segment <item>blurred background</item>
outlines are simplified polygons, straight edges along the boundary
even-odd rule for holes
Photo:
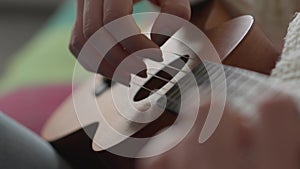
[[[38,134],[47,120],[54,111],[71,92],[71,88],[72,70],[74,66],[75,60],[68,51],[68,43],[75,13],[75,1],[71,0],[28,0],[24,1],[14,0],[0,0],[0,111],[19,122]]]
[[[12,55],[37,32],[62,2],[62,0],[29,0],[25,1],[11,0],[0,0],[0,33],[1,37],[0,40],[0,44],[1,58],[0,56],[1,70],[3,71],[7,61],[9,61],[10,56]]]
[[[0,0],[0,111],[19,122],[39,135],[46,121],[57,108],[72,92],[72,76],[75,63],[75,59],[68,50],[68,45],[75,16],[76,0],[28,0],[24,1],[16,0]],[[143,1],[135,6],[134,12],[147,11],[151,10],[148,3]]]

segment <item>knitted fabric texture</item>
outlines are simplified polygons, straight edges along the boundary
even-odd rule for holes
[[[276,68],[272,71],[272,75],[270,76],[280,79],[285,82],[300,82],[300,13],[297,13],[294,19],[290,24],[287,35],[285,39],[285,44],[281,58],[281,60],[277,63]]]

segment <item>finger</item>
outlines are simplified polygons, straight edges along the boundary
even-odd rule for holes
[[[162,51],[160,49],[158,45],[157,45],[151,40],[144,35],[140,34],[136,35],[134,35],[120,42],[121,45],[125,48],[127,52],[131,54],[144,49],[153,49],[150,54],[144,55],[139,56],[139,57],[144,58],[148,58],[159,62],[163,61],[162,55]]]
[[[79,55],[80,51],[85,43],[86,41],[86,40],[83,34],[83,15],[84,1],[82,0],[77,0],[77,10],[75,22],[72,32],[70,41],[69,46],[69,48],[72,54],[77,57]]]
[[[285,96],[277,96],[266,100],[260,105],[258,122],[255,124],[256,128],[255,133],[257,133],[255,138],[256,154],[257,159],[256,160],[258,168],[263,169],[280,169],[285,168],[294,169],[299,168],[298,157],[298,152],[297,137],[299,129],[298,124],[297,109],[295,105],[291,99]]]
[[[200,168],[215,169],[219,168],[228,169],[240,169],[244,168],[242,161],[242,150],[240,146],[240,137],[241,121],[236,115],[233,110],[228,107],[226,107],[221,121],[220,122],[218,127],[215,132],[212,136],[207,142],[200,144],[200,148],[199,152],[202,152],[200,156],[194,158],[202,158],[202,163]]]
[[[161,13],[158,17],[153,26],[152,31],[151,38],[157,45],[162,46],[167,40],[170,37],[186,23],[182,20],[171,16],[165,14],[168,14],[173,15],[181,18],[185,20],[189,20],[191,16],[191,13],[190,4],[189,0],[179,0],[181,1],[175,0],[157,0],[158,3],[161,8]]]
[[[101,0],[85,0],[84,3],[84,34],[87,39],[93,34],[100,28],[103,26],[103,1]],[[119,65],[128,54],[119,45],[116,41],[116,45],[105,55],[103,62],[98,70],[98,73],[100,73],[105,76],[103,73],[104,72],[106,73],[106,77],[111,79],[114,78],[114,79],[119,81],[118,76],[116,72],[115,76],[113,78],[113,73]],[[123,66],[124,68],[126,67],[129,69],[120,70],[120,72],[129,72],[136,73],[134,69],[133,71],[132,69],[138,67],[136,66],[128,65],[130,66]],[[145,67],[144,63],[140,61],[136,61],[135,63],[139,63],[140,66],[144,66]],[[97,45],[96,43],[95,47],[98,48],[102,48],[105,46]],[[108,75],[107,71],[110,71],[113,72]],[[114,69],[109,69],[107,70],[108,66],[107,65]],[[102,36],[98,38],[104,38],[104,36]]]
[[[141,59],[137,59],[132,62],[132,63],[124,61],[124,59],[128,57],[129,55],[121,46],[118,42],[116,42],[114,38],[110,35],[111,34],[105,30],[107,29],[101,29],[101,31],[97,31],[88,41],[94,48],[98,52],[100,56],[104,56],[104,58],[99,58],[99,61],[103,59],[113,67],[116,69],[120,67],[123,68],[122,72],[130,72],[136,74],[137,74],[137,70],[146,70],[146,66],[142,60]],[[118,81],[120,81],[114,77],[114,78],[110,76],[106,78],[109,78],[113,80]],[[147,75],[145,75],[141,77],[145,77]],[[132,57],[129,58],[132,59]],[[114,70],[109,70],[112,71]]]
[[[149,0],[151,3],[158,6],[159,4],[157,0]]]
[[[146,159],[139,161],[138,166],[144,169],[153,168],[176,169],[180,169],[184,168],[193,169],[203,168],[210,169],[216,169],[220,168],[229,169],[242,169],[242,168],[239,143],[239,135],[240,123],[239,119],[234,116],[232,110],[227,108],[224,114],[223,118],[213,136],[206,142],[201,145],[198,141],[199,133],[199,129],[194,129],[175,147],[171,150],[159,156]],[[197,123],[202,123],[195,126],[197,128],[202,126],[206,112],[208,111],[205,105],[202,109],[201,107],[199,114],[205,114],[197,119]],[[151,147],[156,145],[148,146],[151,145],[151,140],[145,148],[151,149]]]
[[[133,0],[133,3],[136,3],[140,1],[141,0]]]
[[[167,169],[171,167],[167,164],[169,163],[168,160],[169,159],[168,155],[164,155],[166,156],[160,156],[154,157],[143,159],[137,160],[136,166],[138,166],[135,168],[140,169]]]
[[[84,0],[84,5],[83,24],[83,30],[85,38],[87,39],[94,34],[97,30],[103,26],[103,0]]]
[[[121,0],[123,1],[115,0],[104,0],[104,10],[105,8],[103,21],[108,32],[114,37],[116,41],[120,42],[121,46],[130,54],[140,50],[150,48],[159,49],[159,46],[158,46],[144,35],[141,34],[141,31],[137,25],[132,15],[133,7],[133,0]],[[162,54],[160,50],[154,50],[152,55],[145,57],[158,61],[162,61]],[[139,57],[144,57],[143,55]]]
[[[87,42],[83,48],[81,53],[80,55],[77,59],[78,61],[83,67],[89,71],[99,73],[106,77],[111,79],[114,78],[113,80],[117,81],[128,86],[129,85],[130,77],[130,73],[129,73],[125,71],[114,73],[117,68],[116,66],[112,65],[104,59],[91,43]]]
[[[136,74],[141,77],[147,77],[147,75],[145,71],[147,69],[146,65],[141,58],[138,57],[134,55],[130,55],[128,54],[123,50],[122,49],[118,43],[117,45],[112,48],[107,54],[105,57],[105,61],[106,60],[113,65],[116,65],[117,71],[118,72],[129,72],[135,74]]]

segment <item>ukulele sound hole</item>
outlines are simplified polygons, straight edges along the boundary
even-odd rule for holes
[[[173,77],[179,73],[179,70],[181,70],[189,60],[189,56],[188,55],[184,55],[186,56],[181,57],[170,63],[168,67],[165,67],[157,73],[142,86],[145,88],[141,88],[137,93],[134,98],[134,101],[137,102],[147,98],[153,93],[149,91],[155,91],[161,88],[167,84],[167,83],[173,79]]]

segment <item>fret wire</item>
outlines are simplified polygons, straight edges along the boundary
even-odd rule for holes
[[[168,94],[168,96],[172,97],[173,99],[174,97],[178,98],[178,95],[180,96],[180,92],[181,90],[180,89],[182,89],[183,85],[184,86],[188,86],[184,84],[185,83],[181,84],[182,87],[181,88],[179,87],[180,88],[175,90]],[[183,92],[184,92],[184,91],[183,90]],[[179,94],[178,94],[178,93],[179,93]]]
[[[226,81],[228,81],[232,80],[233,77],[237,75],[233,70],[228,68],[229,67],[225,67],[226,69],[225,68],[225,73],[231,73],[227,76],[226,77]],[[210,91],[211,93],[211,88],[206,86],[202,89],[203,90],[199,92],[202,92],[200,93],[205,95],[208,94]],[[219,79],[220,76],[218,76],[215,80]],[[204,87],[203,86],[199,86],[199,88],[200,90],[200,87]]]
[[[256,79],[255,79],[250,76],[250,81],[252,81],[252,85],[249,84],[249,81],[247,85],[251,86],[251,87],[244,95],[244,100],[252,101],[254,100],[255,102],[255,99],[252,98],[255,98],[255,95],[256,97],[259,92],[260,94],[260,91],[265,91],[270,89],[270,88],[266,86],[267,85],[260,80]],[[249,107],[251,106],[249,105],[248,105]]]
[[[166,64],[160,63],[162,65],[173,69],[181,72],[185,74],[187,74],[190,72],[184,71],[182,70]],[[167,82],[169,82],[169,80],[165,81],[167,80],[162,77],[155,75],[151,75],[156,77]],[[204,65],[205,69],[200,69],[202,70],[198,73],[203,73],[203,70],[207,69],[207,66],[205,66]],[[177,82],[170,81],[171,83],[175,85],[176,83]],[[216,66],[214,66],[211,64],[210,64],[208,66],[214,67]],[[181,56],[175,53],[172,53],[178,56]],[[188,59],[190,58],[188,57],[184,57]],[[181,57],[183,57],[182,55]]]
[[[218,67],[213,65],[214,64],[209,64],[208,66],[207,64],[207,69],[212,69],[209,71],[211,71],[214,73],[210,76],[216,76],[211,78],[213,79],[211,80],[217,81],[221,76],[217,74],[218,71],[216,70],[220,69]],[[226,77],[226,74],[225,76],[225,80],[229,80],[230,77],[230,80],[232,76],[235,75],[233,71],[230,69],[226,68],[225,71],[225,73],[229,71],[232,73],[228,74],[230,75]],[[201,82],[204,78],[209,80],[210,81],[209,77],[207,75],[206,73],[204,76],[201,76]],[[208,92],[211,90],[206,90]],[[204,94],[208,94],[206,93],[201,93]],[[178,95],[177,98],[179,97]],[[199,79],[198,81],[200,81]],[[202,89],[204,90],[206,89]]]
[[[261,85],[261,83],[253,84],[254,85],[249,85],[249,81],[256,82],[254,81],[258,82],[258,80],[252,78],[252,74],[248,76],[246,75],[242,72],[236,72],[237,75],[238,73],[240,77],[247,77],[247,81],[241,84],[241,81],[243,80],[237,79],[234,80],[234,84],[240,84],[233,87],[232,83],[227,87],[230,89],[235,88],[235,91],[231,92],[230,91],[228,92],[229,94],[228,96],[231,98],[236,98],[236,97],[240,98],[242,96],[240,96],[242,93],[243,97],[240,99],[247,100],[249,98],[251,99],[249,95],[250,91],[255,89],[256,91],[257,86]],[[248,90],[246,93],[245,90],[241,90],[245,88],[245,86],[249,86]],[[232,82],[231,80],[230,82]],[[239,87],[236,87],[237,86]]]
[[[173,90],[173,92],[169,94],[169,96],[173,96],[179,92],[175,90],[174,92]],[[184,86],[187,84],[185,83],[190,83],[190,81],[188,81],[184,83],[181,85]],[[176,81],[176,83],[177,83],[177,82]]]
[[[233,68],[222,65],[225,69],[226,80],[230,82],[227,84],[229,89],[235,88],[235,91],[229,93],[228,97],[230,98],[234,98],[233,96],[237,95],[237,92],[238,93],[243,93],[239,90],[241,90],[245,83],[246,85],[250,80],[254,82],[259,80],[255,79],[251,79],[252,75],[251,73],[249,78],[242,73],[236,71]],[[218,64],[213,63],[203,63],[206,65],[202,67],[197,71],[196,70],[195,76],[197,75],[202,78],[196,80],[198,81],[202,80],[201,81],[205,78],[207,79],[208,78],[207,73],[207,70],[212,71],[212,72],[211,76],[215,76],[213,80],[217,80],[220,76],[217,76],[216,75],[218,66],[213,66]],[[175,98],[177,98],[180,96],[176,90],[174,92],[167,96],[158,92],[140,85],[136,83],[133,83],[136,85],[150,92],[159,94],[161,96],[165,96],[168,100],[168,104],[171,105],[178,104],[178,100],[174,100],[174,97],[169,97],[176,95]],[[184,84],[183,82],[183,86],[192,82],[186,80]],[[248,89],[252,89],[259,85],[259,82],[258,85],[250,85],[252,86]],[[206,72],[203,77],[199,75],[203,75],[204,72]],[[173,83],[173,84],[176,82],[171,81],[167,81]],[[237,82],[244,82],[241,84],[242,83],[237,84]],[[163,77],[155,76],[158,78],[162,78]],[[203,86],[201,83],[199,87]],[[240,80],[244,78],[246,79],[244,80]],[[239,95],[237,96],[239,97],[243,97]],[[165,80],[167,79],[163,79],[161,80]],[[202,71],[205,70],[206,70],[206,71]]]
[[[225,79],[227,81],[232,78],[235,74],[234,73],[230,73],[227,77],[226,75],[226,72],[230,71],[228,70],[230,69],[225,69]],[[207,91],[204,92],[206,93],[203,92],[202,94],[209,94],[207,93],[211,91],[211,86],[209,87],[205,87],[209,89],[210,90],[202,89]],[[217,80],[217,85],[218,84],[221,84],[219,83],[218,82],[218,80],[220,80],[222,79],[218,79],[221,77],[219,76],[218,76],[214,79],[215,83]],[[226,85],[227,87],[227,82]],[[218,88],[219,86],[216,87]],[[223,80],[224,80],[223,78],[222,81]]]
[[[152,93],[156,93],[161,96],[166,97],[168,101],[169,102],[173,103],[178,104],[177,100],[171,99],[174,97],[170,98],[170,96],[174,95],[174,92],[172,95],[172,93],[168,96],[165,95],[157,92],[158,91],[153,90],[143,86],[132,81],[133,84],[146,90]],[[210,66],[213,67],[213,65]],[[205,68],[204,65],[203,67]],[[187,82],[189,82],[188,80]]]
[[[207,64],[206,62],[206,65],[202,64],[204,65],[200,68],[198,70],[194,75],[195,76],[197,76],[195,77],[199,79],[196,79],[197,83],[200,82],[204,83],[205,82],[208,80],[210,80],[209,78],[208,71],[210,71],[215,72],[216,66],[215,66],[212,64]]]
[[[246,80],[240,80],[246,77],[244,77],[244,76],[236,72],[234,73],[239,76],[235,79],[233,79],[230,81],[229,82],[227,86],[228,94],[229,92],[229,97],[234,97],[232,96],[237,95],[235,94],[240,92],[238,90],[242,87],[243,87],[244,83],[245,85],[249,79],[247,77]]]
[[[212,69],[209,71],[211,71],[214,73],[210,76],[215,76],[216,73],[219,68],[218,66],[220,65],[214,64],[216,63],[206,63],[206,66],[201,69],[198,69],[201,71],[197,71],[195,75],[197,75],[197,77],[202,77],[196,81],[203,81],[204,79],[208,79],[210,80],[207,73],[204,74],[204,76],[200,76],[199,74],[205,72],[207,72],[207,70]],[[178,94],[178,89],[176,92],[176,90],[172,93],[168,95],[173,97],[171,98],[178,97],[176,98],[180,97],[180,94]],[[225,73],[229,71],[231,72],[232,70],[225,66],[226,70],[225,68]],[[231,73],[230,76],[229,75],[226,79],[226,76],[225,75],[226,80],[227,78],[231,77],[237,74]],[[218,80],[216,79],[220,77],[221,76],[217,76],[217,77],[212,80]],[[186,84],[183,84],[183,86],[186,86]],[[217,65],[216,67],[215,65],[216,65]],[[204,70],[206,71],[203,71]]]
[[[177,82],[170,81],[162,77],[155,75],[154,75],[150,73],[146,73],[148,74],[155,77],[165,81],[168,82],[170,82],[175,85]],[[141,87],[150,92],[154,92],[154,91],[150,89],[140,85],[136,83],[133,83],[139,87]],[[184,73],[187,71],[183,71],[171,66],[168,67],[175,69],[174,70],[178,69],[176,70],[183,72]],[[165,95],[161,94],[159,94],[163,96]],[[172,94],[171,94],[169,95],[174,95]]]
[[[229,82],[229,83],[226,83],[226,86],[230,85],[231,80],[232,82],[233,78],[237,77],[235,76],[239,77],[241,76],[237,76],[237,74],[237,73],[233,71],[234,70],[227,68],[229,67],[225,67],[225,74],[228,73],[226,74],[230,73],[231,74],[227,75],[225,80],[228,82]],[[219,80],[220,76],[216,76],[218,77],[214,78],[214,81],[221,80],[220,78]],[[208,89],[210,90],[208,90],[204,93],[202,94],[208,94],[206,93],[211,91],[211,88]],[[215,87],[217,88],[220,86]],[[218,82],[217,84],[219,84]]]
[[[156,77],[167,82],[170,82],[175,85],[177,82],[171,81],[168,80],[162,77],[155,75],[154,75],[150,73],[146,73],[152,76]],[[177,68],[170,66],[167,67],[174,69],[175,70],[177,70],[186,74],[188,74],[188,72],[186,71],[181,70]],[[152,92],[154,91],[149,91]],[[149,90],[151,90],[150,88]],[[170,95],[172,95],[171,93]]]
[[[200,71],[195,72],[198,73],[193,76],[201,77],[200,80],[202,81],[204,79],[208,79],[207,69],[211,69],[217,67],[212,64],[208,64],[207,66],[204,66],[199,69]],[[169,96],[172,96],[172,98],[177,97],[177,98],[181,96],[178,90],[173,91],[175,92],[169,94]],[[187,80],[187,82],[185,82],[180,86],[187,86],[191,84],[193,82],[191,82]],[[205,74],[202,76],[201,76],[204,72]],[[196,80],[199,81],[199,80],[200,79]],[[187,83],[189,84],[186,84]]]
[[[232,98],[236,98],[234,99],[239,101],[234,101],[233,104],[238,107],[236,108],[241,108],[240,106],[242,105],[243,107],[242,106],[243,111],[242,112],[246,113],[250,113],[250,110],[252,110],[255,108],[254,104],[243,104],[249,102],[249,101],[254,102],[256,101],[255,96],[257,96],[258,91],[256,90],[264,91],[269,90],[269,88],[259,80],[256,77],[255,79],[251,77],[252,75],[249,76],[250,81],[255,82],[257,82],[252,85],[250,85],[248,80],[247,86],[250,86],[249,90],[246,92],[242,92],[246,90],[243,90],[239,92],[243,94]],[[259,86],[261,87],[258,87]]]
[[[231,72],[231,71],[230,69],[230,71],[231,73],[227,76],[226,75],[225,81],[226,79],[226,82],[230,81],[234,76],[235,75],[237,75],[233,73],[235,72]],[[206,93],[203,92],[202,94],[208,94],[208,92],[211,92],[211,88],[208,88],[210,89],[204,92]],[[225,72],[225,74],[227,70],[228,72],[228,69],[226,69]],[[226,88],[228,84],[228,83],[226,83]],[[219,85],[218,87],[220,87]]]
[[[244,101],[250,100],[254,92],[250,91],[257,91],[257,89],[262,89],[262,87],[257,87],[262,84],[262,79],[255,76],[251,73],[238,68],[238,70],[228,66],[222,65],[224,67],[225,71],[226,81],[227,79],[227,87],[228,93],[227,97],[233,99],[233,100],[237,99],[241,102],[246,102]],[[208,71],[212,71],[213,74],[211,76],[215,75],[219,71],[215,71],[217,63],[213,63],[206,61],[201,63],[205,66],[201,66],[194,74],[195,78],[200,77],[197,82],[201,82],[198,88],[202,87],[207,80],[208,76]],[[174,100],[174,97],[169,97],[176,95],[177,99],[180,95],[177,90],[173,91],[170,95],[167,96],[156,91],[158,90],[153,90],[133,82],[136,85],[152,93],[155,93],[161,96],[165,96],[168,100],[168,104],[170,105],[174,104],[178,104],[178,100]],[[159,63],[164,66],[185,74],[189,74],[190,72],[185,71],[175,67],[163,63]],[[182,56],[173,52],[168,52],[180,57],[188,59],[193,61],[199,61],[194,58],[190,57]],[[173,85],[177,84],[173,81],[169,81],[162,77],[156,75],[148,74],[165,81],[172,83]],[[243,92],[246,90],[240,90],[244,88],[246,83],[246,86],[250,86],[248,92]],[[183,86],[189,85],[193,82],[186,80],[188,81],[184,81]],[[249,81],[256,82],[252,85],[248,85]],[[213,80],[217,80],[220,76],[215,76],[217,77]],[[231,92],[229,92],[233,89],[236,89]],[[228,76],[226,73],[230,73]],[[244,78],[246,80],[240,80]],[[265,87],[264,89],[270,89]],[[244,104],[245,107],[248,104]],[[210,88],[206,87],[203,89],[208,88]],[[237,94],[241,93],[241,95]],[[265,83],[266,84],[269,82]],[[265,86],[267,85],[262,85]],[[209,91],[211,90],[206,90]]]
[[[178,92],[180,91],[176,90],[174,91],[168,95],[173,97],[172,98],[176,96],[178,98],[180,95],[180,93],[178,97]],[[182,86],[187,86],[191,84],[192,82],[188,80],[187,80],[180,85]],[[200,72],[201,72],[201,73],[207,72],[202,70],[205,70],[205,67],[203,66]],[[206,73],[203,75],[205,76],[206,74]],[[204,78],[203,76],[202,78]]]
[[[199,85],[201,86],[198,86],[199,91],[200,90],[201,94],[208,94],[206,93],[211,92],[211,89],[203,84]],[[217,71],[215,70],[219,69],[215,67],[218,67],[213,65],[215,64],[208,64],[210,65],[206,65],[205,69],[206,71],[206,67],[208,69],[212,69],[209,71],[212,71],[214,75],[215,75]],[[205,79],[204,78],[209,80],[210,81],[209,77],[208,77],[206,73],[205,76],[201,76],[201,79]],[[176,96],[176,97],[178,101],[180,96],[181,98],[181,96],[180,94]],[[215,76],[217,77],[213,78],[215,80],[219,78],[221,76]],[[200,89],[200,87],[204,87],[201,90]],[[204,71],[199,71],[202,72]],[[205,81],[207,81],[206,79]],[[174,98],[173,96],[172,98]]]

